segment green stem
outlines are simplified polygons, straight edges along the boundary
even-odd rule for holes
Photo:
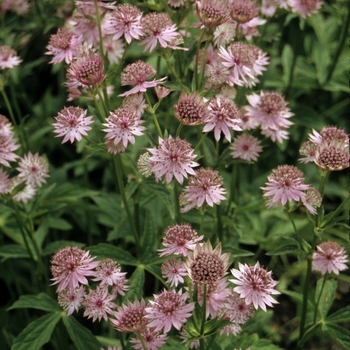
[[[102,58],[104,57],[103,48],[103,39],[101,27],[101,21],[98,4],[97,0],[94,0],[95,9],[96,15],[97,24],[99,36],[99,46],[100,54]]]
[[[201,35],[198,41],[197,42],[196,59],[194,70],[194,73],[195,85],[197,91],[199,87],[198,82],[199,84],[198,77],[198,68],[199,58],[199,54],[201,43],[206,32],[206,28],[205,27],[202,31]],[[203,58],[202,56],[202,60],[203,62]]]
[[[97,99],[96,98],[95,94],[93,92],[93,99],[96,107],[98,111],[98,115],[97,115],[101,123],[103,123],[105,118],[105,115],[101,109],[100,105]]]
[[[236,204],[236,199],[238,195],[238,189],[239,189],[237,181],[238,179],[238,162],[234,162],[233,165],[232,174],[231,172],[232,177],[231,178],[230,191],[230,195],[228,204],[226,212],[226,216],[227,215],[229,214],[232,202]]]
[[[201,61],[200,71],[198,83],[198,89],[202,90],[202,83],[204,74],[205,66],[205,61],[207,50],[211,41],[212,40],[206,40],[206,41],[205,45],[204,50]]]
[[[327,224],[333,220],[333,218],[337,216],[341,211],[350,198],[350,196],[347,196],[334,212],[323,222],[319,225],[319,228],[323,229]]]
[[[325,285],[326,279],[327,274],[323,276],[323,280],[320,292],[315,308],[314,317],[314,321],[312,322],[316,323],[317,314],[318,308],[321,298],[323,290]]]
[[[180,224],[182,221],[182,215],[180,209],[179,196],[178,185],[176,180],[175,179],[174,186],[174,198],[176,210],[177,218],[177,222]]]
[[[223,231],[221,213],[221,209],[220,205],[216,205],[217,223],[217,237],[219,241],[220,244],[220,241],[223,245]]]
[[[207,289],[207,285],[206,282],[203,286],[203,293],[202,314],[202,318],[200,331],[200,335],[202,336],[200,340],[200,346],[201,350],[204,349],[204,329],[206,321],[206,307]]]
[[[324,195],[325,186],[329,176],[330,172],[328,171],[323,171],[322,169],[321,179],[319,187],[319,190],[318,190],[321,195],[322,199]]]
[[[106,103],[105,96],[102,96],[101,92],[99,88],[100,87],[96,87],[96,90],[100,100],[101,101],[105,111],[105,115],[108,116],[109,112],[109,110]],[[107,99],[108,101],[108,98]]]
[[[139,235],[136,229],[136,227],[133,219],[131,213],[126,196],[122,176],[122,161],[120,153],[119,153],[114,157],[115,163],[115,167],[118,185],[124,206],[127,213],[128,218],[134,237],[135,242],[137,249],[139,253],[140,249]]]
[[[146,98],[149,108],[147,109],[152,116],[153,118],[154,123],[156,127],[158,134],[162,139],[163,137],[163,136],[158,120],[151,103],[148,95],[147,92],[145,94]]]
[[[202,144],[207,135],[207,133],[204,133],[197,144],[194,150],[194,154]]]
[[[142,345],[143,349],[143,350],[147,350],[147,348],[141,335],[140,331],[137,331],[136,333],[137,337],[140,341]]]
[[[173,68],[171,64],[170,63],[168,58],[166,58],[166,61],[167,65],[175,79],[180,85],[185,92],[188,93],[189,93],[189,92],[188,88],[184,85],[176,72]]]
[[[177,129],[176,133],[176,137],[179,137],[180,135],[180,133],[183,127],[183,125],[184,124],[180,123]]]
[[[288,79],[288,83],[285,94],[285,98],[288,99],[291,91],[293,79],[294,72],[296,64],[297,56],[298,55],[294,52],[293,51],[293,55],[292,64],[289,73]]]

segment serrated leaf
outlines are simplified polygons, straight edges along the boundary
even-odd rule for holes
[[[350,306],[348,306],[335,312],[327,317],[326,320],[327,323],[333,322],[334,323],[339,323],[350,322]]]
[[[15,340],[12,346],[11,350],[36,350],[41,349],[41,347],[49,341],[52,333],[56,325],[61,317],[61,313],[50,313],[41,317],[35,321],[29,324],[18,336]]]
[[[96,255],[99,259],[103,259],[108,258],[112,259],[123,265],[137,266],[138,264],[137,260],[127,251],[121,248],[113,246],[109,244],[104,243],[100,243],[100,244],[86,248],[86,249],[90,251],[90,254],[95,256]]]
[[[72,225],[66,220],[61,218],[50,217],[50,215],[47,219],[46,224],[47,222],[48,227],[55,229],[64,231],[72,229]]]
[[[270,252],[267,252],[266,255],[271,256],[281,255],[294,252],[299,251],[299,247],[297,245],[291,244],[286,244],[288,245],[284,245]]]
[[[1,247],[0,248],[0,256],[6,258],[29,258],[30,256],[28,253],[27,249],[19,245],[12,244],[8,244]]]
[[[65,315],[62,319],[64,324],[71,339],[75,345],[78,350],[100,350],[101,346],[100,344],[90,330],[81,325],[74,317]]]
[[[337,342],[345,347],[345,349],[350,349],[350,331],[346,329],[335,324],[330,323],[329,325],[327,322],[327,333]]]
[[[140,300],[143,294],[143,287],[145,278],[145,274],[144,269],[142,266],[138,266],[133,273],[130,279],[129,280],[129,289],[126,295],[126,298],[132,302],[136,299]]]
[[[22,295],[12,306],[7,309],[7,311],[14,309],[23,308],[32,308],[49,312],[62,311],[62,310],[56,301],[49,297],[47,294],[43,293],[39,293],[38,295]]]
[[[318,303],[318,310],[322,318],[325,318],[334,300],[337,287],[337,283],[334,279],[328,280],[324,283],[324,277],[325,279],[324,275],[317,283],[315,297],[315,303]]]
[[[252,256],[255,254],[251,252],[246,250],[236,248],[226,247],[227,248],[223,249],[223,252],[228,253],[230,253],[231,257],[241,257]]]
[[[142,243],[142,248],[143,252],[141,260],[144,263],[146,263],[149,257],[155,254],[155,245],[157,241],[157,231],[155,227],[151,212],[153,211],[148,210],[146,214]]]

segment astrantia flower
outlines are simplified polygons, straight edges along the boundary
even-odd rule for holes
[[[144,111],[147,107],[147,105],[145,101],[143,93],[137,93],[127,96],[123,99],[123,108],[127,108],[137,115],[140,119],[144,113]]]
[[[139,171],[142,175],[146,177],[150,177],[152,174],[152,170],[151,170],[154,164],[149,160],[151,156],[149,152],[146,152],[140,156],[137,162],[137,167]]]
[[[145,302],[142,298],[141,302],[136,300],[132,304],[129,300],[127,305],[120,306],[114,314],[115,319],[109,318],[114,328],[115,328],[120,332],[136,332],[144,330],[148,322],[148,321],[145,317],[146,312],[145,311]]]
[[[143,122],[137,115],[127,108],[119,108],[110,113],[109,117],[106,119],[107,123],[103,124],[106,128],[102,131],[107,132],[106,139],[113,139],[115,144],[122,142],[124,147],[126,148],[129,142],[134,145],[135,139],[134,135],[138,136],[143,135],[142,131],[147,129],[141,125]]]
[[[148,63],[139,60],[137,62],[130,64],[125,68],[121,74],[121,86],[130,85],[136,85],[135,87],[128,91],[118,96],[126,96],[140,92],[146,92],[147,88],[155,87],[166,79],[166,77],[157,80],[149,81],[145,81],[155,75],[156,72],[152,66]]]
[[[84,300],[85,290],[85,286],[81,286],[72,290],[69,288],[67,288],[58,292],[58,304],[66,311],[68,315],[71,315],[74,311],[78,312],[81,305]]]
[[[262,147],[260,145],[260,141],[252,135],[247,134],[243,134],[236,137],[233,142],[231,146],[232,154],[233,158],[238,158],[249,161],[257,161],[259,155],[262,151]]]
[[[8,193],[12,195],[13,200],[20,202],[26,203],[36,195],[36,189],[32,185],[28,185],[28,184],[23,187],[23,189],[19,190],[15,187],[19,186],[22,187],[23,185],[23,179],[17,176],[11,178],[7,188],[6,193]]]
[[[209,89],[212,85],[216,91],[218,87],[225,83],[229,74],[230,73],[228,68],[223,65],[223,61],[220,57],[216,57],[218,58],[213,60],[210,63],[206,64],[205,69],[205,74],[204,74],[207,79],[205,89]]]
[[[168,5],[172,7],[177,8],[183,5],[184,5],[185,1],[186,0],[167,0]]]
[[[227,337],[231,335],[236,336],[242,331],[242,329],[239,324],[233,323],[231,323],[221,329],[220,331],[220,335],[226,335]],[[249,347],[247,350],[250,349]],[[234,350],[236,350],[235,348]]]
[[[176,118],[184,125],[198,125],[203,123],[207,119],[208,115],[207,105],[203,98],[199,94],[198,92],[193,92],[189,94],[182,92],[176,105],[174,105],[174,113]]]
[[[247,109],[246,111],[245,107],[241,107],[243,108],[240,108],[241,116],[241,121],[240,126],[242,129],[243,130],[251,130],[256,128],[259,126],[259,122],[254,118],[247,114]]]
[[[113,34],[113,39],[115,40],[121,38],[123,35],[128,44],[132,43],[131,42],[133,38],[138,40],[143,33],[141,22],[142,13],[138,8],[129,4],[119,4],[109,16],[106,22],[105,30],[106,34]]]
[[[90,257],[89,252],[84,251],[78,247],[67,247],[59,250],[53,257],[51,261],[51,271],[54,278],[52,278],[53,284],[59,284],[57,290],[58,292],[63,290],[68,287],[70,290],[74,290],[80,284],[86,285],[88,282],[86,276],[93,276],[95,267],[98,265],[98,262],[94,262],[95,257]]]
[[[197,243],[203,239],[203,236],[198,236],[196,231],[188,224],[183,224],[181,225],[175,225],[168,228],[165,232],[163,239],[162,244],[165,248],[159,250],[161,256],[175,254],[177,255],[180,254],[186,257],[188,253],[188,250],[192,250],[195,249]]]
[[[216,27],[222,24],[228,20],[227,5],[225,1],[219,0],[196,0],[196,14],[200,21],[204,26],[209,28]]]
[[[0,168],[0,194],[2,193],[6,193],[8,189],[10,180],[9,181],[8,174]]]
[[[144,39],[140,42],[140,46],[146,44],[144,51],[149,50],[151,53],[155,48],[158,42],[162,48],[168,47],[169,43],[173,41],[178,35],[176,25],[172,22],[168,14],[164,13],[152,13],[145,15],[141,22],[144,33],[143,35]]]
[[[330,171],[339,171],[345,169],[349,167],[349,148],[344,146],[344,142],[341,142],[335,139],[329,144],[325,142],[318,146],[315,153],[315,161],[316,165],[325,170]]]
[[[136,338],[130,338],[130,343],[136,344],[132,347],[135,349],[148,350],[156,350],[161,347],[166,343],[167,339],[167,335],[165,334],[160,334],[160,332],[158,332],[152,329],[146,329],[140,333],[140,335],[146,348],[144,348],[142,343],[140,339]]]
[[[177,287],[178,284],[184,282],[184,276],[187,276],[187,272],[182,261],[179,259],[172,258],[162,263],[161,268],[162,276],[171,287]]]
[[[206,124],[203,129],[203,132],[208,132],[214,129],[214,135],[216,140],[219,141],[220,139],[221,132],[224,134],[226,139],[231,143],[231,135],[230,130],[242,131],[239,125],[241,121],[240,117],[241,117],[239,110],[236,105],[232,101],[228,99],[223,97],[217,96],[215,99],[211,100],[208,107],[209,111],[209,115],[205,122]]]
[[[162,100],[164,98],[168,95],[169,95],[172,90],[168,88],[161,86],[155,86],[154,89],[157,96],[158,100]]]
[[[267,128],[269,129],[263,129],[261,132],[261,134],[269,138],[274,142],[278,141],[279,143],[283,143],[283,141],[289,138],[289,132],[284,129],[271,129]]]
[[[234,41],[236,34],[235,26],[234,23],[230,22],[226,22],[216,27],[216,28],[214,32],[214,43],[216,47],[225,46],[229,44]]]
[[[262,3],[260,11],[261,13],[262,14],[267,17],[271,17],[275,14],[277,7],[277,2],[274,0],[262,0]]]
[[[235,0],[231,6],[230,9],[231,10],[230,15],[232,19],[236,22],[241,23],[245,23],[257,16],[258,12],[257,4],[255,2],[244,0]]]
[[[48,172],[48,164],[44,158],[37,153],[34,155],[30,152],[26,155],[19,161],[17,169],[19,173],[19,177],[23,179],[28,185],[37,186],[41,187],[42,183],[46,183],[45,178],[49,177]]]
[[[268,178],[268,182],[266,183],[266,187],[261,187],[264,192],[263,196],[268,198],[268,202],[267,206],[270,207],[277,205],[284,205],[292,200],[299,201],[304,197],[305,197],[305,193],[303,191],[308,189],[309,185],[303,184],[304,180],[303,175],[301,171],[295,167],[290,165],[277,166],[279,167],[277,169],[273,169],[272,174]]]
[[[126,149],[126,147],[124,146],[122,141],[116,144],[115,144],[113,139],[106,139],[105,142],[105,144],[107,148],[107,152],[115,155],[119,153],[124,153]]]
[[[317,213],[316,207],[317,208],[321,206],[322,199],[321,195],[316,189],[311,187],[306,191],[305,196],[305,197],[300,198],[302,203],[313,216]]]
[[[223,183],[222,178],[217,171],[209,168],[201,168],[195,172],[195,176],[190,176],[188,184],[185,188],[184,191],[183,199],[186,204],[184,208],[181,209],[181,212],[186,212],[195,207],[201,207],[205,202],[211,207],[215,204],[220,204],[221,200],[225,200],[224,194],[226,193],[225,189],[222,186]]]
[[[305,157],[299,159],[300,162],[305,163],[311,162],[315,160],[315,156],[318,145],[310,141],[307,141],[303,143],[300,149],[299,153]]]
[[[225,302],[225,315],[229,317],[231,321],[237,324],[243,324],[253,315],[255,310],[252,304],[247,304],[239,295],[239,294],[231,290]]]
[[[278,302],[272,298],[271,295],[281,294],[273,288],[278,282],[274,281],[271,276],[272,272],[263,269],[258,262],[253,266],[249,266],[246,264],[239,263],[239,270],[235,269],[231,269],[231,272],[235,278],[231,282],[237,285],[234,289],[234,291],[241,295],[239,296],[245,299],[246,304],[253,304],[256,309],[260,308],[266,312],[266,305],[273,307],[273,304]]]
[[[0,47],[0,69],[9,69],[14,67],[20,64],[22,61],[17,55],[16,51],[9,46],[5,45],[1,46]]]
[[[159,138],[159,146],[156,148],[147,149],[152,155],[149,160],[155,163],[152,168],[152,171],[158,179],[164,175],[167,183],[170,183],[174,176],[181,185],[183,182],[183,178],[190,174],[195,175],[195,171],[191,168],[200,165],[193,161],[196,156],[193,152],[193,150],[188,142],[177,137],[174,139],[170,136],[166,139]]]
[[[55,117],[56,121],[53,125],[55,128],[54,133],[58,134],[56,137],[64,136],[62,142],[63,144],[69,140],[72,144],[76,138],[77,141],[81,141],[82,135],[87,136],[87,131],[91,130],[91,127],[87,126],[93,123],[93,116],[87,116],[87,110],[84,111],[82,108],[70,106],[63,109],[58,113],[57,117]]]
[[[203,244],[198,243],[193,251],[189,253],[186,261],[185,266],[188,272],[189,277],[195,282],[201,284],[215,284],[222,278],[226,275],[226,271],[230,265],[229,258],[230,254],[228,253],[221,254],[222,251],[221,242],[214,250],[209,240]]]
[[[155,331],[159,331],[163,329],[165,333],[169,332],[172,326],[179,330],[191,315],[192,310],[194,309],[195,303],[193,302],[186,304],[186,301],[188,297],[187,293],[182,294],[181,289],[179,292],[173,291],[168,291],[164,290],[164,291],[154,296],[154,300],[149,300],[149,304],[146,308],[146,317],[152,321],[148,325],[149,328],[155,328]]]
[[[323,3],[322,1],[316,0],[288,0],[288,3],[293,13],[297,13],[301,15],[301,17],[305,18],[315,13],[322,7]]]
[[[110,63],[114,63],[116,64],[120,62],[120,60],[123,56],[123,54],[125,50],[124,43],[123,41],[118,39],[114,40],[111,35],[105,35],[102,42],[104,51],[106,54]]]
[[[325,142],[325,143],[330,144],[336,140],[344,145],[344,147],[348,147],[349,145],[349,135],[342,129],[332,126],[328,127],[324,127],[319,134],[317,131],[313,130],[313,134],[309,134],[309,139],[311,142],[320,146],[321,145]]]
[[[324,242],[316,247],[316,251],[313,255],[312,266],[313,271],[317,271],[323,274],[330,273],[334,273],[338,275],[340,271],[346,270],[349,267],[345,264],[348,262],[347,255],[348,255],[343,247],[341,247],[337,242]]]
[[[125,272],[121,272],[121,268],[119,264],[116,262],[110,259],[107,259],[100,261],[97,267],[96,268],[95,277],[92,281],[101,281],[100,284],[101,287],[106,286],[111,286],[115,284],[122,279],[124,280]]]
[[[86,317],[91,318],[94,323],[96,320],[101,321],[102,317],[106,321],[108,321],[108,314],[112,314],[114,313],[113,309],[117,306],[113,301],[115,299],[115,295],[109,294],[107,289],[100,289],[98,286],[95,290],[91,289],[85,297],[83,304],[85,308],[84,315]]]
[[[0,164],[2,164],[5,166],[10,167],[9,161],[15,161],[18,156],[13,151],[17,150],[20,146],[16,145],[16,141],[14,138],[14,134],[11,129],[9,133],[8,130],[1,129],[0,132]]]
[[[50,62],[51,63],[56,64],[65,61],[68,65],[72,60],[74,55],[75,57],[79,52],[78,48],[82,43],[82,36],[77,36],[73,33],[64,28],[59,28],[56,34],[51,35],[49,43],[47,47],[48,51],[44,54],[54,56]]]
[[[125,296],[125,292],[129,289],[129,286],[127,286],[127,280],[125,276],[121,276],[117,279],[115,279],[111,289],[111,294],[115,295],[115,297],[118,295]],[[103,286],[103,287],[108,289],[108,286]]]

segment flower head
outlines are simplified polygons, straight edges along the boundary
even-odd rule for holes
[[[305,157],[299,159],[300,162],[305,163],[311,162],[315,160],[316,151],[318,147],[318,145],[310,141],[307,141],[303,143],[300,149],[299,153]]]
[[[255,310],[252,304],[248,304],[241,298],[239,294],[232,290],[230,292],[225,302],[225,306],[224,311],[226,316],[230,318],[231,321],[237,324],[243,324],[253,315]]]
[[[228,20],[227,10],[227,6],[225,2],[220,0],[196,0],[196,13],[201,23],[206,27],[216,27],[224,23]]]
[[[246,264],[239,263],[239,270],[235,269],[231,269],[231,272],[235,278],[231,282],[237,285],[234,289],[234,291],[241,295],[239,296],[245,299],[246,305],[253,304],[256,309],[260,308],[266,312],[266,305],[273,307],[272,303],[278,303],[271,296],[272,294],[281,294],[273,288],[278,282],[274,281],[271,276],[272,272],[260,267],[259,261],[253,266],[249,266]]]
[[[51,261],[51,271],[54,278],[52,278],[53,284],[59,284],[57,290],[58,292],[63,290],[68,287],[71,291],[78,287],[79,283],[84,285],[88,284],[87,276],[93,276],[95,272],[93,271],[98,264],[98,262],[94,262],[95,257],[90,257],[88,251],[86,252],[78,247],[67,247],[59,250],[53,257]]]
[[[182,261],[179,259],[172,258],[170,259],[165,261],[161,266],[162,278],[167,279],[166,282],[172,287],[177,287],[178,284],[184,282],[184,276],[187,276],[187,272]]]
[[[8,189],[10,181],[8,177],[8,174],[0,168],[0,194],[8,192]]]
[[[157,96],[158,100],[162,100],[164,98],[168,95],[169,95],[172,90],[169,88],[168,88],[161,86],[155,86],[154,89]]]
[[[84,300],[85,292],[85,288],[83,285],[72,290],[69,288],[67,288],[58,292],[58,302],[61,307],[65,310],[66,310],[68,315],[70,315],[75,311],[79,312],[78,311]]]
[[[236,36],[236,32],[234,23],[230,22],[226,22],[216,27],[214,33],[214,43],[216,47],[225,46],[233,42]]]
[[[5,45],[1,45],[3,46],[0,46],[0,69],[9,69],[14,67],[20,64],[23,61],[17,56],[17,52],[9,46]]]
[[[301,17],[305,18],[315,13],[322,7],[323,3],[322,1],[316,0],[288,0],[288,3],[291,8],[292,12],[300,14]]]
[[[148,326],[155,329],[155,331],[159,331],[163,329],[165,333],[169,332],[172,326],[179,330],[181,329],[183,323],[191,316],[191,312],[194,308],[195,303],[191,303],[185,304],[188,297],[187,293],[182,294],[181,289],[179,292],[163,290],[164,291],[154,296],[154,300],[150,300],[148,305],[146,308],[146,318],[151,319],[151,321]]]
[[[14,137],[14,132],[13,132],[11,123],[9,123],[6,117],[2,116],[0,123],[0,164],[5,166],[10,167],[9,161],[15,161],[18,156],[13,152],[21,146],[16,144],[16,141]]]
[[[241,0],[235,0],[231,6],[230,11],[231,9],[230,15],[232,19],[236,22],[240,23],[240,24],[249,22],[251,20],[255,17],[256,17],[258,13],[258,9],[256,3],[251,1]]]
[[[215,204],[220,204],[221,200],[225,200],[224,194],[226,193],[225,189],[222,186],[222,178],[217,171],[209,168],[201,168],[195,172],[195,175],[190,177],[187,185],[184,190],[182,199],[186,206],[180,211],[186,212],[195,207],[201,207],[205,202],[211,207]]]
[[[122,142],[124,147],[126,148],[129,142],[134,145],[135,139],[134,135],[138,136],[143,135],[142,131],[146,129],[141,125],[143,122],[137,115],[127,108],[120,108],[111,113],[110,111],[110,116],[106,119],[107,123],[103,124],[106,128],[102,130],[107,132],[106,139],[113,139],[114,144],[118,144]]]
[[[142,338],[143,342],[146,347],[146,350],[156,350],[161,347],[166,343],[167,339],[167,335],[165,334],[161,334],[153,329],[146,328],[146,329],[141,332],[140,335]],[[136,338],[131,338],[130,343],[136,344],[133,347],[136,349],[144,350],[143,344],[142,344],[140,339]]]
[[[105,144],[107,148],[107,152],[115,155],[119,153],[121,153],[125,152],[126,148],[123,144],[123,142],[122,141],[118,143],[115,144],[113,139],[105,139]]]
[[[125,281],[124,275],[125,277],[126,273],[125,272],[121,272],[121,268],[119,264],[116,262],[110,259],[107,259],[100,261],[97,267],[96,268],[95,277],[92,281],[101,281],[100,283],[100,287],[107,286],[112,286],[122,280]]]
[[[102,40],[103,46],[104,51],[108,57],[109,62],[118,64],[123,56],[123,54],[125,50],[124,42],[123,41],[119,39],[115,40],[113,39],[112,35],[105,35]]]
[[[325,127],[318,133],[317,131],[313,130],[313,134],[309,134],[309,139],[311,142],[320,146],[323,142],[324,143],[330,144],[336,140],[336,141],[342,143],[346,148],[349,144],[349,135],[342,129],[335,127],[329,126],[331,127]]]
[[[339,274],[339,272],[347,269],[348,268],[346,264],[348,262],[347,255],[345,249],[335,242],[328,241],[322,243],[316,247],[316,252],[313,253],[312,268],[315,271],[321,272],[322,274],[331,273]]]
[[[146,80],[155,75],[156,72],[152,66],[148,63],[139,60],[139,61],[128,65],[123,71],[121,75],[121,86],[130,85],[136,85],[135,87],[128,91],[118,96],[126,96],[140,92],[146,92],[147,88],[155,87],[166,79],[166,77],[159,79],[160,80],[146,81]]]
[[[162,243],[165,249],[160,249],[160,256],[175,254],[177,255],[180,254],[186,257],[188,253],[188,250],[192,250],[195,249],[197,243],[203,239],[203,236],[198,236],[196,231],[188,224],[184,224],[180,225],[175,225],[168,228],[165,232]]]
[[[26,155],[19,161],[17,169],[19,173],[19,177],[23,179],[28,185],[35,186],[39,186],[46,182],[45,178],[49,177],[48,172],[48,164],[43,157],[42,157],[37,153],[34,155],[30,152]]]
[[[344,142],[340,142],[335,138],[329,145],[325,142],[323,143],[316,149],[314,162],[321,168],[328,171],[339,171],[345,169],[349,167],[349,147],[344,147]]]
[[[230,264],[229,259],[230,253],[225,253],[221,254],[222,249],[221,244],[217,245],[214,250],[209,240],[203,244],[198,243],[193,251],[194,252],[189,252],[185,265],[188,272],[189,277],[195,282],[199,284],[215,284],[222,278],[226,275],[226,272]]]
[[[305,197],[300,198],[303,204],[309,212],[314,216],[317,212],[316,208],[320,207],[322,202],[322,196],[315,188],[311,187],[306,191],[305,196]]]
[[[63,109],[58,113],[57,117],[55,117],[56,121],[53,125],[55,128],[54,133],[58,134],[56,137],[64,136],[62,142],[63,144],[69,140],[72,144],[76,138],[77,141],[81,141],[82,135],[87,136],[87,131],[91,130],[91,127],[87,126],[93,123],[93,116],[86,116],[87,112],[85,109],[85,112],[82,108],[70,106]]]
[[[149,152],[146,152],[140,156],[137,162],[137,167],[140,173],[147,178],[148,176],[149,178],[152,174],[152,168],[154,164],[154,163],[149,160],[151,156]]]
[[[299,201],[304,197],[305,197],[305,193],[303,191],[308,189],[309,185],[303,184],[304,180],[303,175],[301,171],[295,167],[290,165],[277,166],[279,167],[277,169],[273,169],[272,174],[268,178],[268,182],[266,183],[266,187],[262,187],[264,192],[263,196],[268,198],[268,207],[272,207],[278,205],[284,205],[292,200]]]
[[[183,178],[189,174],[196,175],[192,168],[200,164],[193,161],[196,156],[193,152],[193,150],[188,142],[177,137],[174,139],[170,136],[166,139],[160,139],[158,148],[147,149],[153,155],[149,158],[154,164],[152,171],[158,179],[164,175],[168,184],[175,177],[177,181],[181,184],[183,183]]]
[[[252,135],[247,134],[243,134],[236,137],[233,142],[231,146],[232,154],[233,158],[238,158],[249,161],[257,161],[259,155],[262,151],[262,147],[260,145],[260,141]]]
[[[136,94],[129,95],[124,98],[122,104],[124,108],[127,108],[137,115],[140,119],[144,113],[144,111],[147,107],[147,105],[144,98],[143,93],[134,93]]]
[[[35,187],[29,184],[26,184],[22,189],[18,190],[17,186],[23,187],[23,179],[18,176],[16,176],[11,178],[5,193],[8,193],[13,196],[13,200],[20,202],[26,203],[36,195],[36,191]]]

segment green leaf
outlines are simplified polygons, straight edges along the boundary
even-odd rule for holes
[[[145,278],[145,274],[143,266],[138,266],[133,273],[130,279],[129,280],[129,289],[126,295],[127,299],[133,302],[136,299],[140,300],[143,294],[143,287]]]
[[[61,240],[63,241],[55,241],[50,243],[43,249],[42,254],[44,256],[51,255],[57,252],[59,249],[64,248],[69,246],[73,247],[74,246],[79,247],[83,247],[84,245],[85,244],[73,241],[67,241]]]
[[[80,324],[74,317],[70,316],[64,315],[62,319],[64,324],[71,339],[75,345],[78,350],[100,350],[101,346],[92,332]]]
[[[8,244],[0,247],[0,256],[6,258],[29,258],[30,256],[28,253],[27,249],[19,245],[12,244]]]
[[[61,313],[50,313],[41,317],[35,321],[29,324],[18,336],[15,340],[12,346],[11,350],[36,350],[41,349],[41,347],[49,341],[52,333],[56,325],[61,317]]]
[[[292,48],[289,44],[285,44],[285,45],[282,52],[281,59],[281,63],[283,67],[283,80],[286,86],[288,84],[289,74],[289,73],[291,70],[293,59],[294,54]]]
[[[49,217],[51,216],[47,217],[47,221],[48,227],[55,229],[64,231],[72,229],[72,225],[66,220],[61,218]]]
[[[350,331],[346,329],[335,324],[330,323],[329,325],[327,322],[327,333],[337,342],[345,347],[345,349],[350,349]]]
[[[223,252],[232,254],[231,255],[231,257],[241,257],[252,256],[255,254],[251,252],[246,250],[236,248],[226,247],[227,248],[223,249]]]
[[[322,318],[325,318],[334,300],[337,287],[337,283],[334,279],[328,280],[324,283],[324,278],[326,277],[322,277],[318,282],[316,288],[315,299],[315,303],[319,302],[318,303],[318,310]],[[323,289],[322,287],[323,284]]]
[[[7,309],[7,311],[14,309],[23,308],[32,308],[49,312],[62,311],[62,310],[56,301],[49,297],[47,294],[43,293],[39,293],[38,295],[22,295],[12,306]]]
[[[142,248],[143,252],[141,260],[144,264],[148,259],[148,258],[153,256],[155,252],[155,247],[157,240],[157,231],[155,227],[151,212],[153,212],[151,210],[147,210],[144,228],[142,243]]]
[[[138,264],[137,260],[127,251],[122,249],[123,248],[116,247],[109,244],[104,243],[100,243],[100,244],[86,248],[90,251],[90,254],[95,256],[96,255],[99,259],[103,259],[108,258],[112,259],[123,265],[137,266]]]
[[[335,312],[327,317],[326,320],[327,323],[331,322],[335,323],[346,322],[350,322],[350,306],[348,306]]]
[[[294,244],[286,244],[270,252],[266,253],[266,255],[270,256],[281,255],[294,252],[299,251],[299,249],[298,245]]]

